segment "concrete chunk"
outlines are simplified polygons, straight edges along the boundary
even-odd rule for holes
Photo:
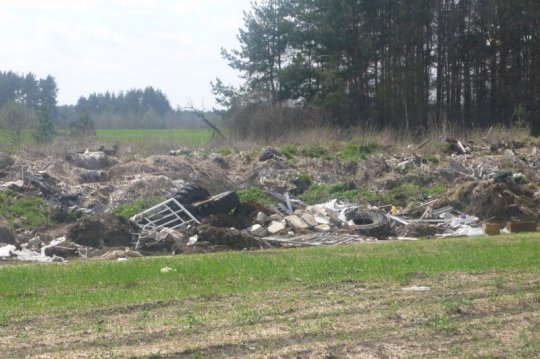
[[[284,223],[276,221],[272,221],[270,225],[267,229],[270,234],[273,235],[274,235],[283,231],[287,228],[286,227]]]
[[[257,213],[256,222],[262,225],[264,225],[270,222],[270,217],[263,213],[263,212],[259,212]]]
[[[311,229],[319,224],[316,219],[312,214],[306,213],[302,215],[301,218]]]
[[[285,217],[285,221],[292,227],[299,230],[305,230],[309,229],[309,225],[303,220],[299,217],[295,215],[293,215]]]
[[[332,230],[331,226],[327,224],[321,224],[314,227],[314,230],[318,232],[325,232],[323,233],[330,232]]]
[[[247,232],[252,236],[257,237],[261,237],[265,236],[268,232],[266,228],[259,224],[255,224],[247,229]]]

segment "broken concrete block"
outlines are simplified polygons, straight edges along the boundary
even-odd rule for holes
[[[259,212],[257,213],[256,222],[262,225],[265,225],[270,222],[271,218],[262,212]]]
[[[316,219],[312,214],[306,213],[302,215],[301,218],[311,229],[319,224]]]
[[[270,220],[272,221],[275,221],[279,222],[283,221],[283,216],[282,216],[279,214],[274,214],[270,216]]]
[[[266,228],[259,224],[256,224],[246,229],[249,235],[256,237],[261,237],[265,236],[268,232]]]
[[[285,230],[286,229],[286,225],[284,223],[276,221],[272,221],[270,225],[267,229],[270,234],[273,235],[274,235]]]
[[[292,227],[299,230],[305,230],[309,229],[309,225],[303,220],[299,217],[295,215],[293,215],[285,217],[285,221]]]
[[[330,232],[332,229],[330,225],[326,224],[321,224],[314,227],[314,230],[318,232]]]

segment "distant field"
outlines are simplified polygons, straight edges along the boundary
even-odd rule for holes
[[[249,252],[231,252],[203,255],[135,259],[127,262],[77,261],[64,264],[38,265],[0,266],[0,352],[7,357],[144,357],[148,358],[265,357],[326,358],[330,357],[401,358],[481,358],[538,358],[540,354],[540,240],[533,234],[527,235],[367,244],[337,247]],[[428,286],[428,291],[409,291],[402,288],[412,286]],[[164,266],[173,270],[162,274]]]
[[[98,142],[146,143],[160,142],[179,145],[192,146],[206,145],[212,138],[212,134],[210,130],[204,129],[97,129],[97,138]]]

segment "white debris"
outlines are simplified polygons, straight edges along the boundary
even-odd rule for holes
[[[311,228],[315,227],[319,224],[316,219],[312,214],[306,213],[301,216],[301,219]]]
[[[190,237],[188,242],[187,245],[190,246],[191,246],[197,243],[198,239],[198,235],[193,235],[195,236]]]
[[[5,245],[7,246],[0,247],[0,257],[11,257],[12,254],[15,250],[16,252],[16,246],[12,245]]]
[[[168,273],[176,270],[170,267],[165,267],[160,269],[161,273]]]
[[[271,221],[270,217],[263,213],[263,212],[259,212],[257,213],[256,222],[262,225],[266,225],[267,223]]]
[[[272,221],[268,228],[267,228],[269,233],[272,235],[278,234],[279,233],[285,230],[286,228],[285,224],[280,221]]]
[[[316,226],[315,225],[314,230],[317,232],[329,232],[333,229],[332,228],[330,225],[326,224],[321,224]]]
[[[405,287],[401,289],[404,291],[414,291],[421,292],[430,291],[431,289],[431,287],[427,286],[418,286],[414,285],[416,286]]]
[[[259,224],[256,224],[252,226],[248,228],[247,227],[247,232],[251,235],[255,237],[262,237],[268,234],[268,232],[266,228]]]
[[[295,215],[293,215],[285,217],[285,222],[286,220],[287,224],[296,229],[301,230],[305,230],[309,229],[309,225],[299,217]]]

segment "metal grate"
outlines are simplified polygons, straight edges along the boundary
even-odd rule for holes
[[[141,232],[146,231],[159,229],[165,227],[175,229],[185,229],[191,224],[200,224],[200,222],[181,204],[175,199],[171,198],[148,209],[130,218],[141,230]]]

